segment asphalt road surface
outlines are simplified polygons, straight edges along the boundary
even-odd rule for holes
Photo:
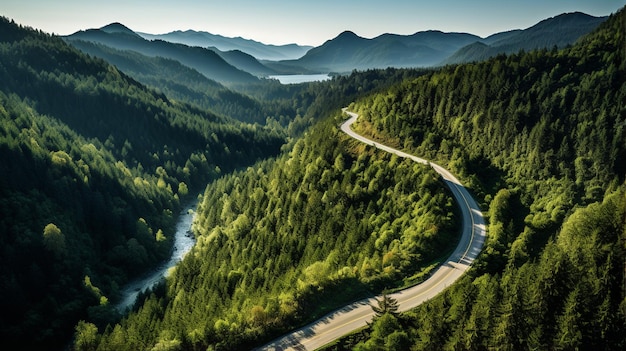
[[[358,115],[345,109],[342,110],[351,117],[341,125],[341,130],[353,138],[382,150],[416,162],[429,165],[440,174],[450,189],[461,210],[462,216],[462,232],[460,240],[456,248],[443,264],[438,267],[427,280],[420,284],[390,295],[399,302],[399,311],[403,312],[415,307],[435,296],[451,285],[468,269],[483,247],[485,236],[485,225],[481,211],[477,203],[463,185],[447,170],[436,164],[368,139],[352,131],[351,126],[356,120]],[[315,350],[351,332],[366,326],[367,322],[371,321],[374,315],[371,305],[375,305],[376,301],[372,298],[359,301],[343,307],[304,327],[294,331],[255,350]]]

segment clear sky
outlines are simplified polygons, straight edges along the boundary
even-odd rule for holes
[[[379,0],[140,0],[0,0],[0,15],[14,20],[20,24],[60,35],[66,35],[81,30],[101,27],[113,22],[119,22],[138,32],[160,34],[176,30],[192,29],[232,37],[240,37],[257,40],[267,44],[281,44],[294,43],[317,46],[346,30],[350,30],[363,37],[371,38],[384,33],[409,34],[426,30],[440,30],[446,32],[465,32],[485,37],[491,34],[512,29],[525,29],[544,19],[568,12],[580,11],[595,16],[604,16],[615,12],[626,5],[626,0]]]

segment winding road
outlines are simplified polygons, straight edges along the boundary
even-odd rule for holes
[[[341,130],[353,138],[382,150],[416,162],[429,165],[440,174],[442,178],[450,189],[461,210],[463,223],[461,238],[456,248],[443,264],[438,267],[427,280],[420,284],[390,295],[398,301],[400,312],[409,310],[434,297],[456,281],[468,269],[483,247],[486,233],[483,216],[477,203],[463,185],[447,170],[438,165],[423,159],[373,141],[356,133],[351,129],[351,125],[356,121],[358,115],[345,109],[342,110],[351,117],[341,125]],[[370,305],[377,303],[374,299],[370,298],[353,303],[335,311],[312,323],[257,349],[258,350],[315,350],[353,331],[366,326],[367,322],[371,321],[374,315]]]

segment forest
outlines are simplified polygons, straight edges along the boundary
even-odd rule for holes
[[[195,201],[208,182],[236,171],[241,171],[261,160],[276,156],[295,142],[305,129],[314,124],[317,117],[346,104],[360,92],[383,88],[406,77],[424,74],[419,70],[387,70],[358,73],[358,78],[342,77],[329,87],[314,84],[282,87],[276,82],[240,87],[241,92],[231,91],[172,61],[130,56],[149,71],[144,75],[130,71],[134,78],[104,60],[84,53],[57,37],[1,18],[0,23],[0,107],[1,124],[0,157],[3,166],[0,170],[0,237],[2,248],[0,259],[2,310],[0,325],[3,345],[19,344],[28,349],[62,349],[71,343],[76,323],[84,319],[103,328],[118,321],[121,316],[113,306],[126,283],[150,270],[170,255],[175,221],[182,206]],[[199,99],[195,91],[207,91],[217,102],[212,109],[208,109],[211,100]],[[190,87],[176,95],[168,86]],[[245,108],[228,109],[237,105]]]
[[[398,145],[412,152],[445,162],[483,197],[489,212],[488,243],[477,263],[464,278],[441,296],[403,315],[381,317],[367,329],[345,338],[325,350],[379,350],[410,346],[411,350],[509,350],[532,349],[569,350],[619,350],[625,346],[626,308],[624,270],[626,266],[626,190],[625,186],[626,116],[626,13],[622,10],[574,46],[561,50],[545,50],[498,57],[486,62],[454,66],[397,85],[382,94],[374,94],[352,106],[363,115],[358,130],[383,142]]]
[[[268,81],[226,88],[170,61],[81,43],[78,49],[59,38],[6,20],[0,20],[0,216],[1,345],[18,344],[25,349],[116,350],[250,350],[354,300],[404,288],[422,282],[456,245],[460,219],[457,206],[436,171],[353,141],[339,130],[342,106],[360,114],[355,130],[373,139],[446,166],[472,191],[487,216],[487,243],[468,273],[442,294],[405,314],[383,309],[370,325],[322,348],[328,350],[450,350],[589,349],[620,350],[626,347],[626,115],[626,12],[622,9],[573,45],[498,56],[483,61],[431,69],[388,69],[357,71],[322,82],[288,86]],[[127,314],[119,314],[110,305],[119,298],[120,287],[166,258],[171,251],[173,226],[182,204],[198,200],[193,231],[197,244],[166,280],[144,295]]]
[[[277,154],[285,141],[285,131],[239,122],[192,106],[171,101],[164,95],[150,90],[103,61],[86,56],[56,37],[29,29],[2,18],[0,25],[0,159],[2,166],[0,173],[0,244],[1,307],[0,330],[3,342],[18,343],[29,349],[48,344],[59,348],[71,338],[73,326],[79,319],[110,321],[116,319],[107,302],[116,300],[120,286],[154,266],[169,255],[174,223],[182,202],[192,201],[209,180],[268,156]]]
[[[561,50],[551,49],[498,56],[485,62],[451,66],[407,78],[387,88],[355,100],[351,108],[364,117],[357,128],[363,134],[445,164],[464,180],[489,211],[488,244],[468,275],[441,296],[406,314],[382,314],[371,326],[326,347],[330,350],[445,349],[621,349],[624,345],[625,310],[624,287],[624,248],[626,198],[624,184],[624,133],[625,107],[624,12],[618,13],[577,44]],[[313,126],[283,155],[213,182],[205,189],[195,229],[199,242],[171,279],[121,322],[104,330],[88,323],[78,326],[77,340],[97,350],[151,348],[157,349],[222,350],[249,349],[321,314],[330,303],[339,306],[352,298],[411,284],[405,277],[418,279],[449,248],[441,244],[454,239],[454,204],[429,183],[437,179],[432,172],[358,145],[339,134],[337,126],[343,118],[338,111]]]

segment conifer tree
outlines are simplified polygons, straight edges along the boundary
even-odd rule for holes
[[[371,305],[372,310],[375,312],[375,319],[383,315],[388,313],[394,316],[398,316],[399,314],[398,310],[399,306],[397,300],[386,293],[383,293],[381,299],[375,299],[377,302],[377,306]]]

